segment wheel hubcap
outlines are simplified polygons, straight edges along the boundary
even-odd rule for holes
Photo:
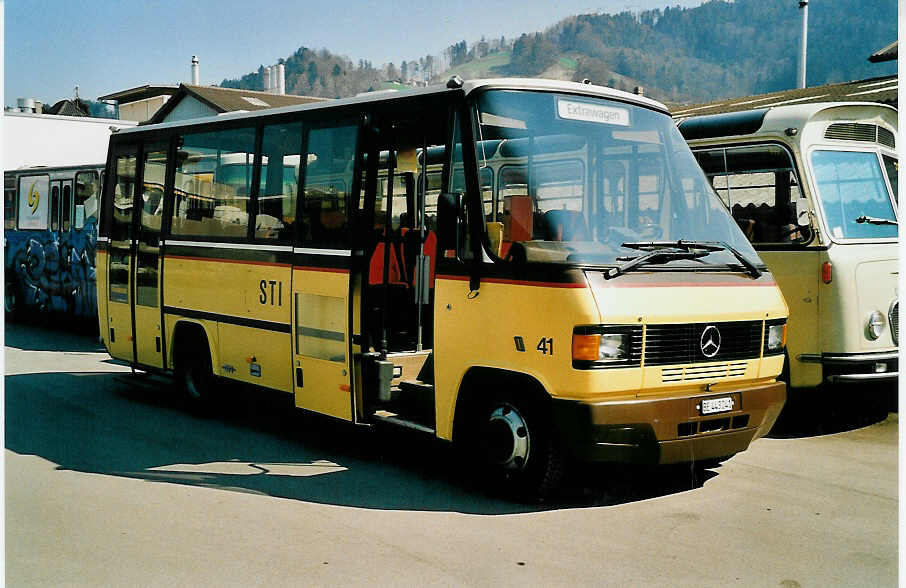
[[[530,449],[530,437],[528,428],[521,414],[510,404],[505,404],[494,408],[490,414],[487,426],[488,458],[490,462],[507,470],[515,470],[522,469],[528,460]]]

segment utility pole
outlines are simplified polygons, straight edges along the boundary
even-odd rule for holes
[[[801,10],[802,17],[801,34],[800,57],[798,66],[797,87],[801,89],[806,87],[806,71],[807,49],[808,8],[808,0],[799,0],[799,6]]]

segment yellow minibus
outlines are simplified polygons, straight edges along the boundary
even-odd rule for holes
[[[516,490],[543,495],[557,486],[567,460],[668,464],[727,458],[769,431],[785,401],[785,385],[777,380],[783,366],[787,308],[774,279],[710,186],[663,105],[643,97],[592,85],[546,80],[501,79],[464,82],[454,77],[446,85],[123,130],[111,137],[98,247],[99,322],[109,354],[142,370],[171,374],[189,397],[202,404],[217,396],[220,381],[233,380],[282,393],[297,407],[365,426],[396,425],[460,444],[491,477]]]

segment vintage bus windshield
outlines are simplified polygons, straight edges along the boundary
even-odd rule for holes
[[[527,251],[526,260],[616,265],[639,252],[622,244],[656,241],[673,242],[678,240],[720,242],[730,245],[754,263],[760,264],[758,257],[713,191],[670,117],[641,107],[604,99],[525,91],[487,91],[477,101],[479,128],[477,155],[479,168],[495,168],[497,185],[493,202],[484,201],[488,223],[502,223],[501,258],[518,242]],[[670,261],[669,266],[738,265],[738,260],[728,251],[715,251],[702,259]]]
[[[816,150],[811,154],[811,161],[821,203],[830,232],[833,237],[839,239],[896,238],[898,231],[896,217],[876,152]],[[891,184],[897,180],[893,176]]]

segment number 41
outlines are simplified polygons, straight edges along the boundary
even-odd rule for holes
[[[553,355],[554,353],[554,342],[553,338],[548,338],[542,337],[536,347],[536,349],[546,356],[548,354]]]

